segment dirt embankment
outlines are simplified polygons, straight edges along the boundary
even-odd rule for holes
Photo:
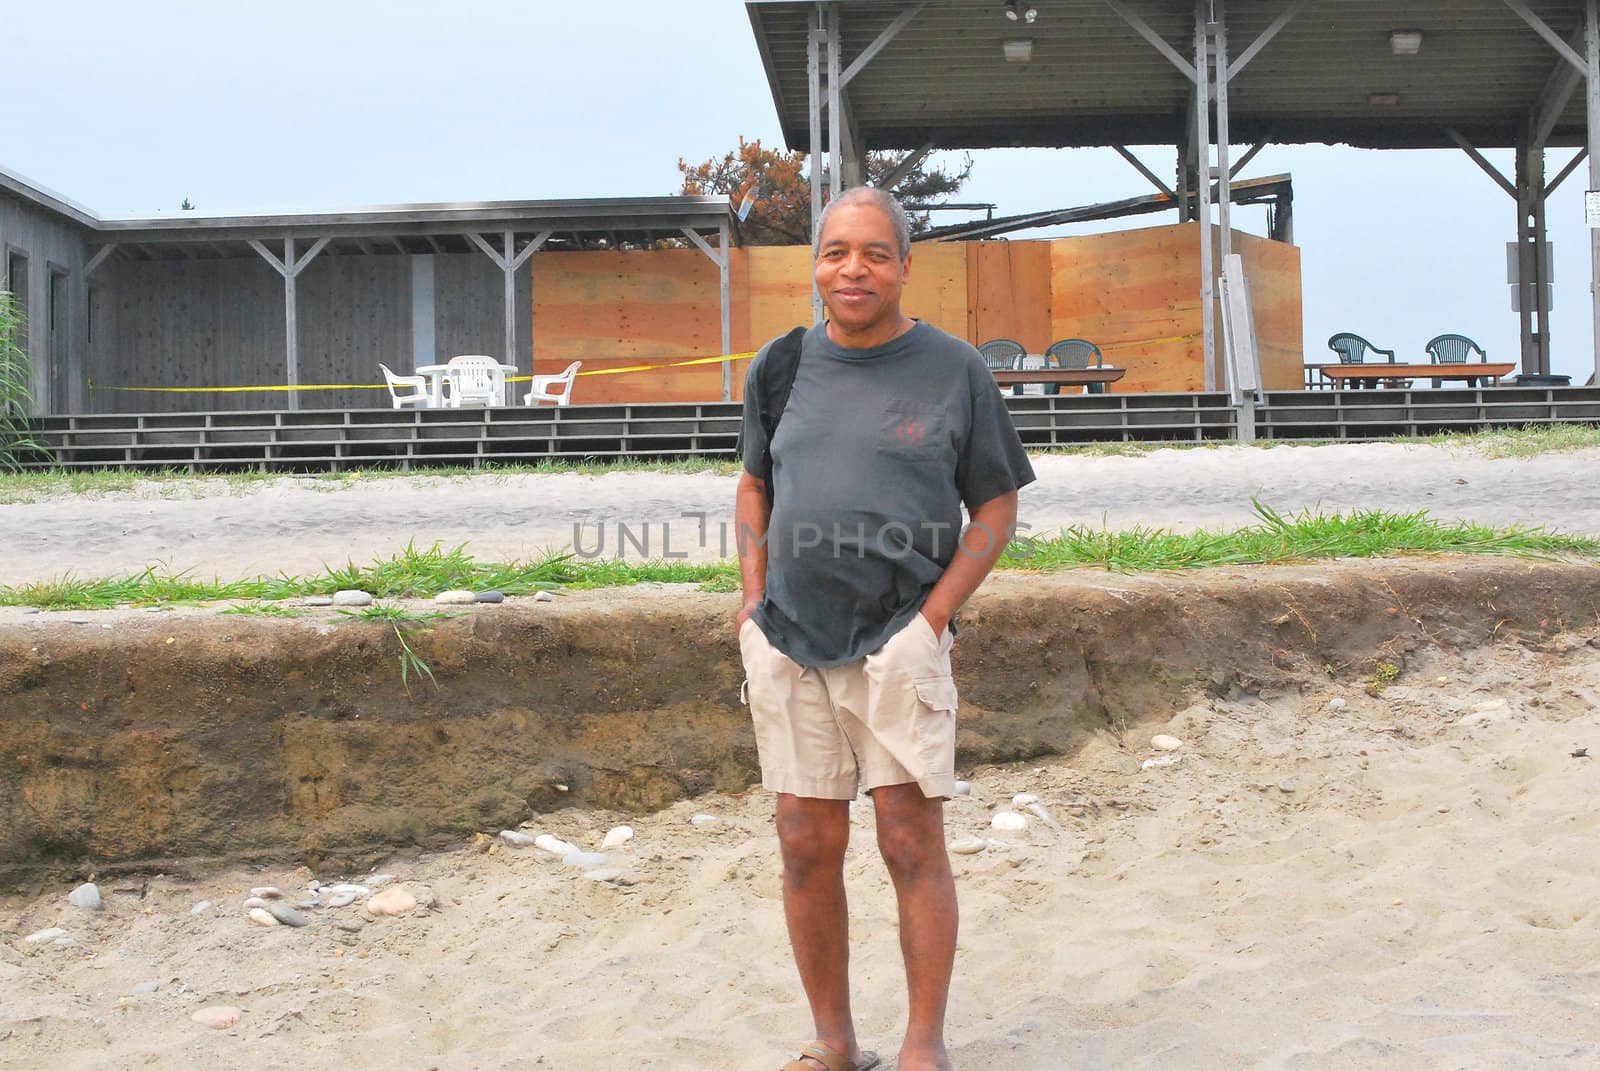
[[[429,622],[406,638],[437,679],[402,682],[393,628],[314,612],[293,621],[198,612],[89,614],[90,624],[70,624],[65,614],[0,617],[0,880],[10,884],[65,870],[162,867],[225,859],[355,860],[406,844],[437,845],[573,804],[640,812],[707,790],[737,791],[757,779],[753,740],[741,705],[732,598],[668,589],[579,594],[548,604],[518,601]],[[1454,559],[1222,570],[1179,576],[1125,578],[1091,573],[996,577],[965,613],[954,659],[963,702],[959,762],[964,766],[1071,753],[1095,730],[1164,722],[1199,695],[1300,687],[1314,679],[1363,680],[1400,673],[1419,648],[1535,643],[1600,620],[1600,570],[1582,565]]]

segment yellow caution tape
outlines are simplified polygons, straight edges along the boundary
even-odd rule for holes
[[[90,390],[130,392],[181,393],[221,393],[290,392],[345,390],[388,390],[387,384],[322,384],[193,387],[100,386],[90,382]],[[753,358],[757,351],[689,359],[665,363],[579,371],[579,376],[611,375],[655,371],[671,368],[724,363]],[[505,383],[520,383],[532,381],[532,375],[507,376]]]

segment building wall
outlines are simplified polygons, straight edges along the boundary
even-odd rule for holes
[[[96,272],[92,315],[95,328],[88,369],[94,386],[89,412],[165,412],[201,409],[254,410],[286,408],[286,393],[211,390],[168,393],[140,388],[280,386],[287,382],[284,280],[264,259],[254,257],[187,261],[108,261]],[[433,265],[433,351],[438,362],[466,352],[499,356],[504,348],[503,274],[486,256],[461,254],[419,258],[399,255],[317,256],[296,279],[296,305],[299,382],[304,385],[354,385],[344,389],[301,391],[299,405],[306,410],[388,406],[379,363],[402,375],[413,370],[418,349],[413,318],[413,261],[426,258]],[[527,264],[518,273],[517,367],[527,371],[530,311]]]
[[[87,403],[85,374],[86,362],[87,292],[82,270],[87,258],[87,229],[33,204],[0,191],[0,290],[19,289],[17,304],[26,311],[27,321],[20,341],[30,360],[34,414],[81,411]],[[64,273],[64,285],[59,292],[65,306],[57,309],[53,327],[50,318],[52,272]],[[26,280],[10,278],[9,271],[16,253],[27,258]]]
[[[1102,347],[1107,363],[1129,370],[1112,391],[1197,391],[1203,388],[1198,223],[1052,240],[917,244],[904,301],[906,311],[976,344],[994,338],[1013,338],[1035,353],[1062,338],[1087,338]],[[556,373],[576,359],[584,365],[572,397],[579,403],[711,401],[724,397],[724,363],[667,366],[722,354],[717,266],[698,249],[535,253],[516,276],[516,358],[518,372]],[[89,375],[95,385],[92,412],[284,408],[282,392],[165,394],[121,391],[111,387],[206,387],[283,384],[285,376],[283,280],[263,259],[109,262],[96,273]],[[415,287],[432,296],[432,352],[437,362],[462,353],[503,354],[503,274],[486,256],[318,256],[297,283],[301,383],[366,384],[370,388],[304,392],[303,409],[387,406],[378,363],[404,373],[425,353],[426,309],[414,310]],[[811,255],[808,247],[755,247],[730,251],[730,352],[744,354],[811,317]],[[1241,234],[1237,241],[1251,275],[1265,383],[1271,389],[1295,389],[1301,382],[1300,260],[1297,248]],[[747,358],[727,363],[730,396],[741,397]]]

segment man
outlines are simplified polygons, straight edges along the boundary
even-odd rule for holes
[[[865,1071],[879,1062],[857,1042],[849,1000],[847,903],[843,875],[851,799],[862,789],[873,799],[878,843],[896,892],[909,999],[908,1025],[899,1052],[898,1071],[950,1071],[943,1028],[958,928],[955,886],[944,843],[943,801],[954,793],[955,690],[951,674],[952,617],[987,575],[1015,527],[1017,491],[1034,476],[993,379],[974,347],[901,313],[900,299],[912,262],[904,210],[884,191],[857,187],[835,198],[824,212],[815,244],[814,278],[829,320],[805,333],[791,391],[770,444],[762,425],[760,400],[770,345],[753,361],[745,389],[742,472],[736,506],[744,599],[737,621],[764,786],[775,793],[786,921],[818,1039],[783,1071]],[[972,524],[962,533],[960,507],[965,503]]]

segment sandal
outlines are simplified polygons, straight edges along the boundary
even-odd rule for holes
[[[880,1059],[876,1053],[864,1050],[862,1062],[855,1063],[822,1042],[815,1041],[802,1048],[800,1057],[790,1061],[783,1066],[779,1071],[815,1071],[803,1062],[803,1058],[810,1058],[820,1063],[829,1071],[870,1071],[880,1065]]]

